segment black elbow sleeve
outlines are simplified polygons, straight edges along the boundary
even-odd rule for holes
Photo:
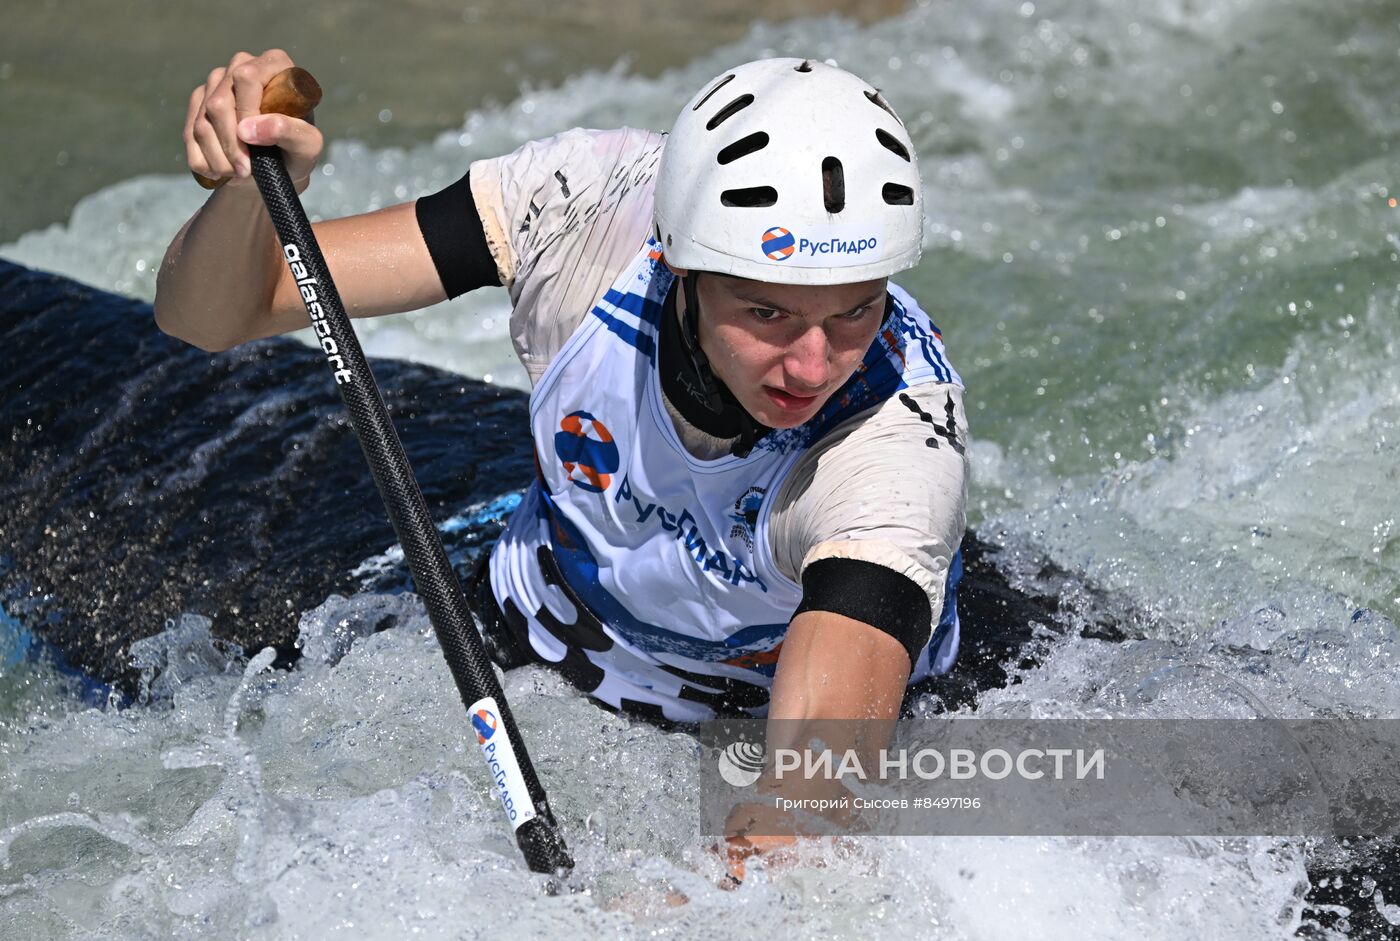
[[[415,206],[416,217],[423,237],[447,296],[452,299],[478,287],[500,285],[500,281],[495,261],[487,243],[483,225],[472,195],[469,172],[459,180],[438,192],[418,199]]]
[[[872,626],[890,635],[902,644],[909,656],[911,669],[932,635],[932,612],[928,596],[918,584],[907,576],[875,563],[845,558],[827,558],[811,563],[802,574],[803,598],[794,615],[813,610],[826,611],[845,616]]]

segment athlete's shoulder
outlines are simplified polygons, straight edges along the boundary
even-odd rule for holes
[[[630,128],[607,130],[576,128],[546,138],[525,142],[508,155],[472,163],[470,174],[473,196],[504,283],[511,287],[518,276],[526,276],[548,257],[569,257],[602,249],[611,256],[618,240],[608,237],[601,246],[588,236],[596,229],[606,234],[626,230],[624,240],[636,244],[650,217],[651,185],[659,161],[661,134]],[[641,220],[635,225],[616,224],[618,215]]]
[[[527,142],[508,155],[471,165],[472,192],[502,281],[510,290],[513,307],[511,331],[517,352],[533,380],[537,380],[586,315],[639,254],[650,228],[653,184],[660,157],[662,134],[631,128],[605,130],[574,128],[547,138]]]
[[[903,380],[910,385],[921,382],[944,382],[962,387],[963,383],[947,352],[942,331],[934,319],[906,289],[891,281],[888,285],[891,302],[891,312],[877,344],[883,342],[902,363]]]
[[[910,578],[925,591],[935,614],[943,605],[943,576],[964,529],[967,495],[969,434],[961,386],[947,382],[928,382],[900,389],[884,400],[838,425],[798,456],[775,497],[768,533],[772,557],[779,570],[795,581],[812,562],[831,556],[873,562]]]
[[[576,127],[547,137],[524,142],[508,154],[487,160],[478,161],[472,165],[473,178],[479,175],[496,177],[504,189],[522,193],[533,193],[543,187],[557,192],[565,200],[574,199],[591,185],[608,180],[619,170],[634,171],[639,166],[658,163],[664,136],[656,132],[626,127],[604,130]]]

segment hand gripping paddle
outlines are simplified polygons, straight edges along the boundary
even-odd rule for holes
[[[532,872],[561,875],[574,866],[489,659],[484,650],[464,596],[317,243],[277,147],[251,145],[252,171],[309,315],[317,339],[329,365],[411,571],[416,589],[422,598],[524,858]],[[305,118],[320,100],[321,88],[306,70],[291,67],[275,77],[264,90],[261,110]]]

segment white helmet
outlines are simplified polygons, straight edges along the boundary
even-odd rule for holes
[[[655,190],[655,230],[668,262],[678,268],[724,273],[765,282],[796,284],[842,284],[877,279],[914,266],[921,255],[922,193],[912,142],[905,127],[877,90],[852,73],[812,60],[785,58],[749,62],[718,77],[685,106],[665,145]]]

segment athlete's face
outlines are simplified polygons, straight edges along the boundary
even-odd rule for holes
[[[700,345],[715,372],[754,419],[771,428],[792,428],[807,422],[855,371],[875,337],[885,309],[886,279],[831,286],[780,285],[706,273],[697,283]]]

